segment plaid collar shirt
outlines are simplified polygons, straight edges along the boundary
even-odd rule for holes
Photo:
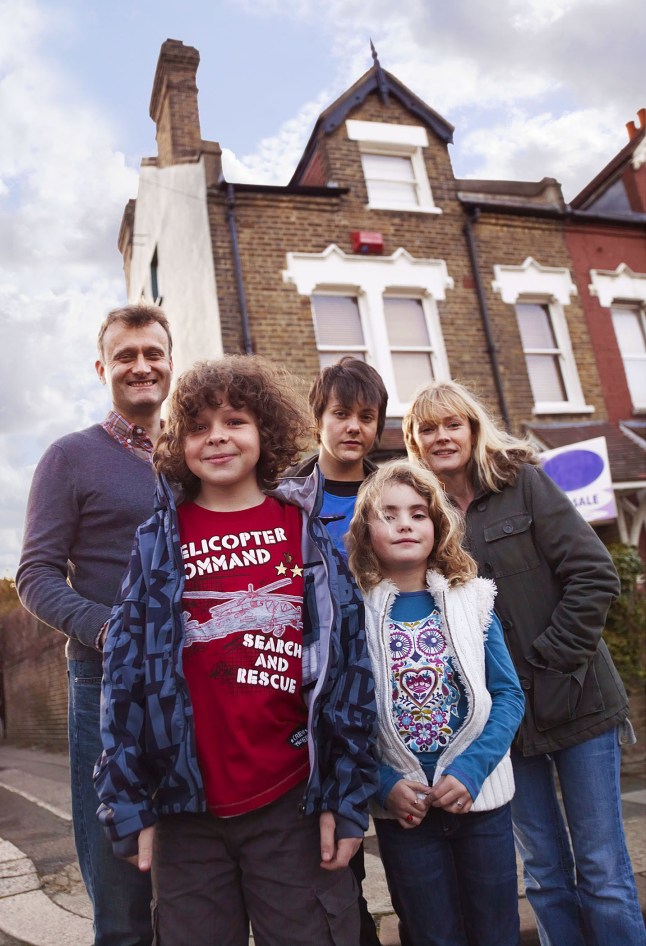
[[[122,415],[111,409],[101,425],[111,437],[136,456],[147,462],[151,463],[154,445],[144,429],[137,425],[129,423]]]

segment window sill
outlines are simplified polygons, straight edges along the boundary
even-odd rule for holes
[[[549,414],[590,414],[595,412],[595,407],[590,405],[561,402],[555,403],[536,403],[533,409],[534,415]]]
[[[401,212],[416,213],[439,215],[443,213],[440,207],[432,206],[416,206],[405,205],[399,206],[370,204],[370,203],[364,206],[368,210],[391,211],[401,213]]]

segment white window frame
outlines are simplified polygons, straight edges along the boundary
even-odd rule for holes
[[[326,286],[315,289],[310,296],[313,322],[318,352],[322,354],[337,354],[337,360],[345,354],[362,355],[364,360],[368,361],[369,344],[366,335],[366,325],[368,321],[363,311],[364,305],[359,287],[353,286]],[[328,345],[320,342],[315,312],[314,295],[337,297],[341,296],[354,298],[357,304],[363,337],[363,345],[358,346],[352,345]]]
[[[444,260],[414,258],[401,247],[389,257],[370,257],[347,254],[333,243],[321,254],[287,253],[287,266],[283,273],[283,281],[293,283],[300,294],[311,298],[312,294],[354,295],[358,302],[366,349],[365,358],[381,375],[389,395],[387,415],[391,417],[402,417],[409,405],[398,398],[384,311],[383,296],[405,296],[420,299],[426,319],[432,353],[431,363],[434,377],[439,380],[449,380],[450,374],[437,303],[444,300],[447,289],[453,288],[453,280],[449,275]]]
[[[637,397],[631,385],[629,376],[626,370],[627,362],[642,364],[642,377],[646,377],[646,351],[635,353],[624,352],[619,344],[619,338],[615,328],[615,333],[626,376],[626,380],[632,403],[635,412],[646,412],[646,394],[641,401]],[[635,314],[640,324],[642,333],[646,339],[646,312],[643,305],[637,301],[617,300],[612,303],[610,310],[614,328],[614,320],[615,312],[628,311]]]
[[[609,310],[609,315],[612,320],[612,307],[623,304],[632,307],[638,307],[641,313],[642,322],[646,321],[646,274],[636,273],[624,263],[618,265],[615,271],[599,270],[591,269],[590,274],[591,282],[589,286],[590,295],[597,297],[600,305]],[[634,409],[638,413],[646,410],[646,403],[642,404],[635,401],[626,376],[626,381]],[[623,364],[624,355],[619,348]]]
[[[516,303],[536,303],[547,306],[558,351],[559,364],[565,389],[565,400],[550,402],[535,402],[533,410],[535,415],[567,413],[593,413],[595,408],[585,403],[570,338],[565,309],[577,291],[568,269],[564,267],[545,267],[529,256],[522,265],[493,265],[495,278],[492,284],[493,290],[501,296],[503,302],[515,307]]]
[[[428,147],[428,134],[423,126],[402,125],[354,120],[347,120],[345,124],[348,138],[359,143],[360,154],[410,158],[418,204],[414,206],[407,204],[398,205],[381,203],[370,198],[368,179],[365,175],[368,192],[368,209],[388,210],[402,212],[441,214],[442,210],[434,202],[422,151],[423,147]]]

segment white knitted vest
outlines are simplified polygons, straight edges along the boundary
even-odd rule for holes
[[[490,713],[491,697],[486,686],[484,643],[492,616],[496,587],[489,579],[475,578],[463,585],[451,587],[444,576],[430,569],[426,578],[428,592],[432,594],[442,618],[443,630],[449,639],[459,662],[467,698],[467,716],[455,737],[441,755],[434,775],[434,784],[454,759],[481,734]],[[365,595],[367,641],[375,680],[378,718],[377,752],[380,760],[402,774],[406,778],[426,783],[427,779],[414,753],[404,745],[395,726],[391,706],[391,679],[392,669],[388,637],[387,622],[397,590],[391,582],[385,580]],[[484,811],[500,807],[514,796],[514,784],[511,763],[508,752],[484,782],[471,810]],[[395,817],[373,801],[373,816],[378,817]]]

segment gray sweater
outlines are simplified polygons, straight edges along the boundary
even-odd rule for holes
[[[83,430],[60,438],[47,449],[35,471],[28,502],[21,560],[16,577],[17,590],[24,606],[38,618],[68,636],[66,654],[69,659],[101,661],[101,654],[95,649],[95,641],[103,624],[108,618],[128,560],[136,528],[153,513],[154,473],[151,465],[132,454],[110,436],[99,423]]]

